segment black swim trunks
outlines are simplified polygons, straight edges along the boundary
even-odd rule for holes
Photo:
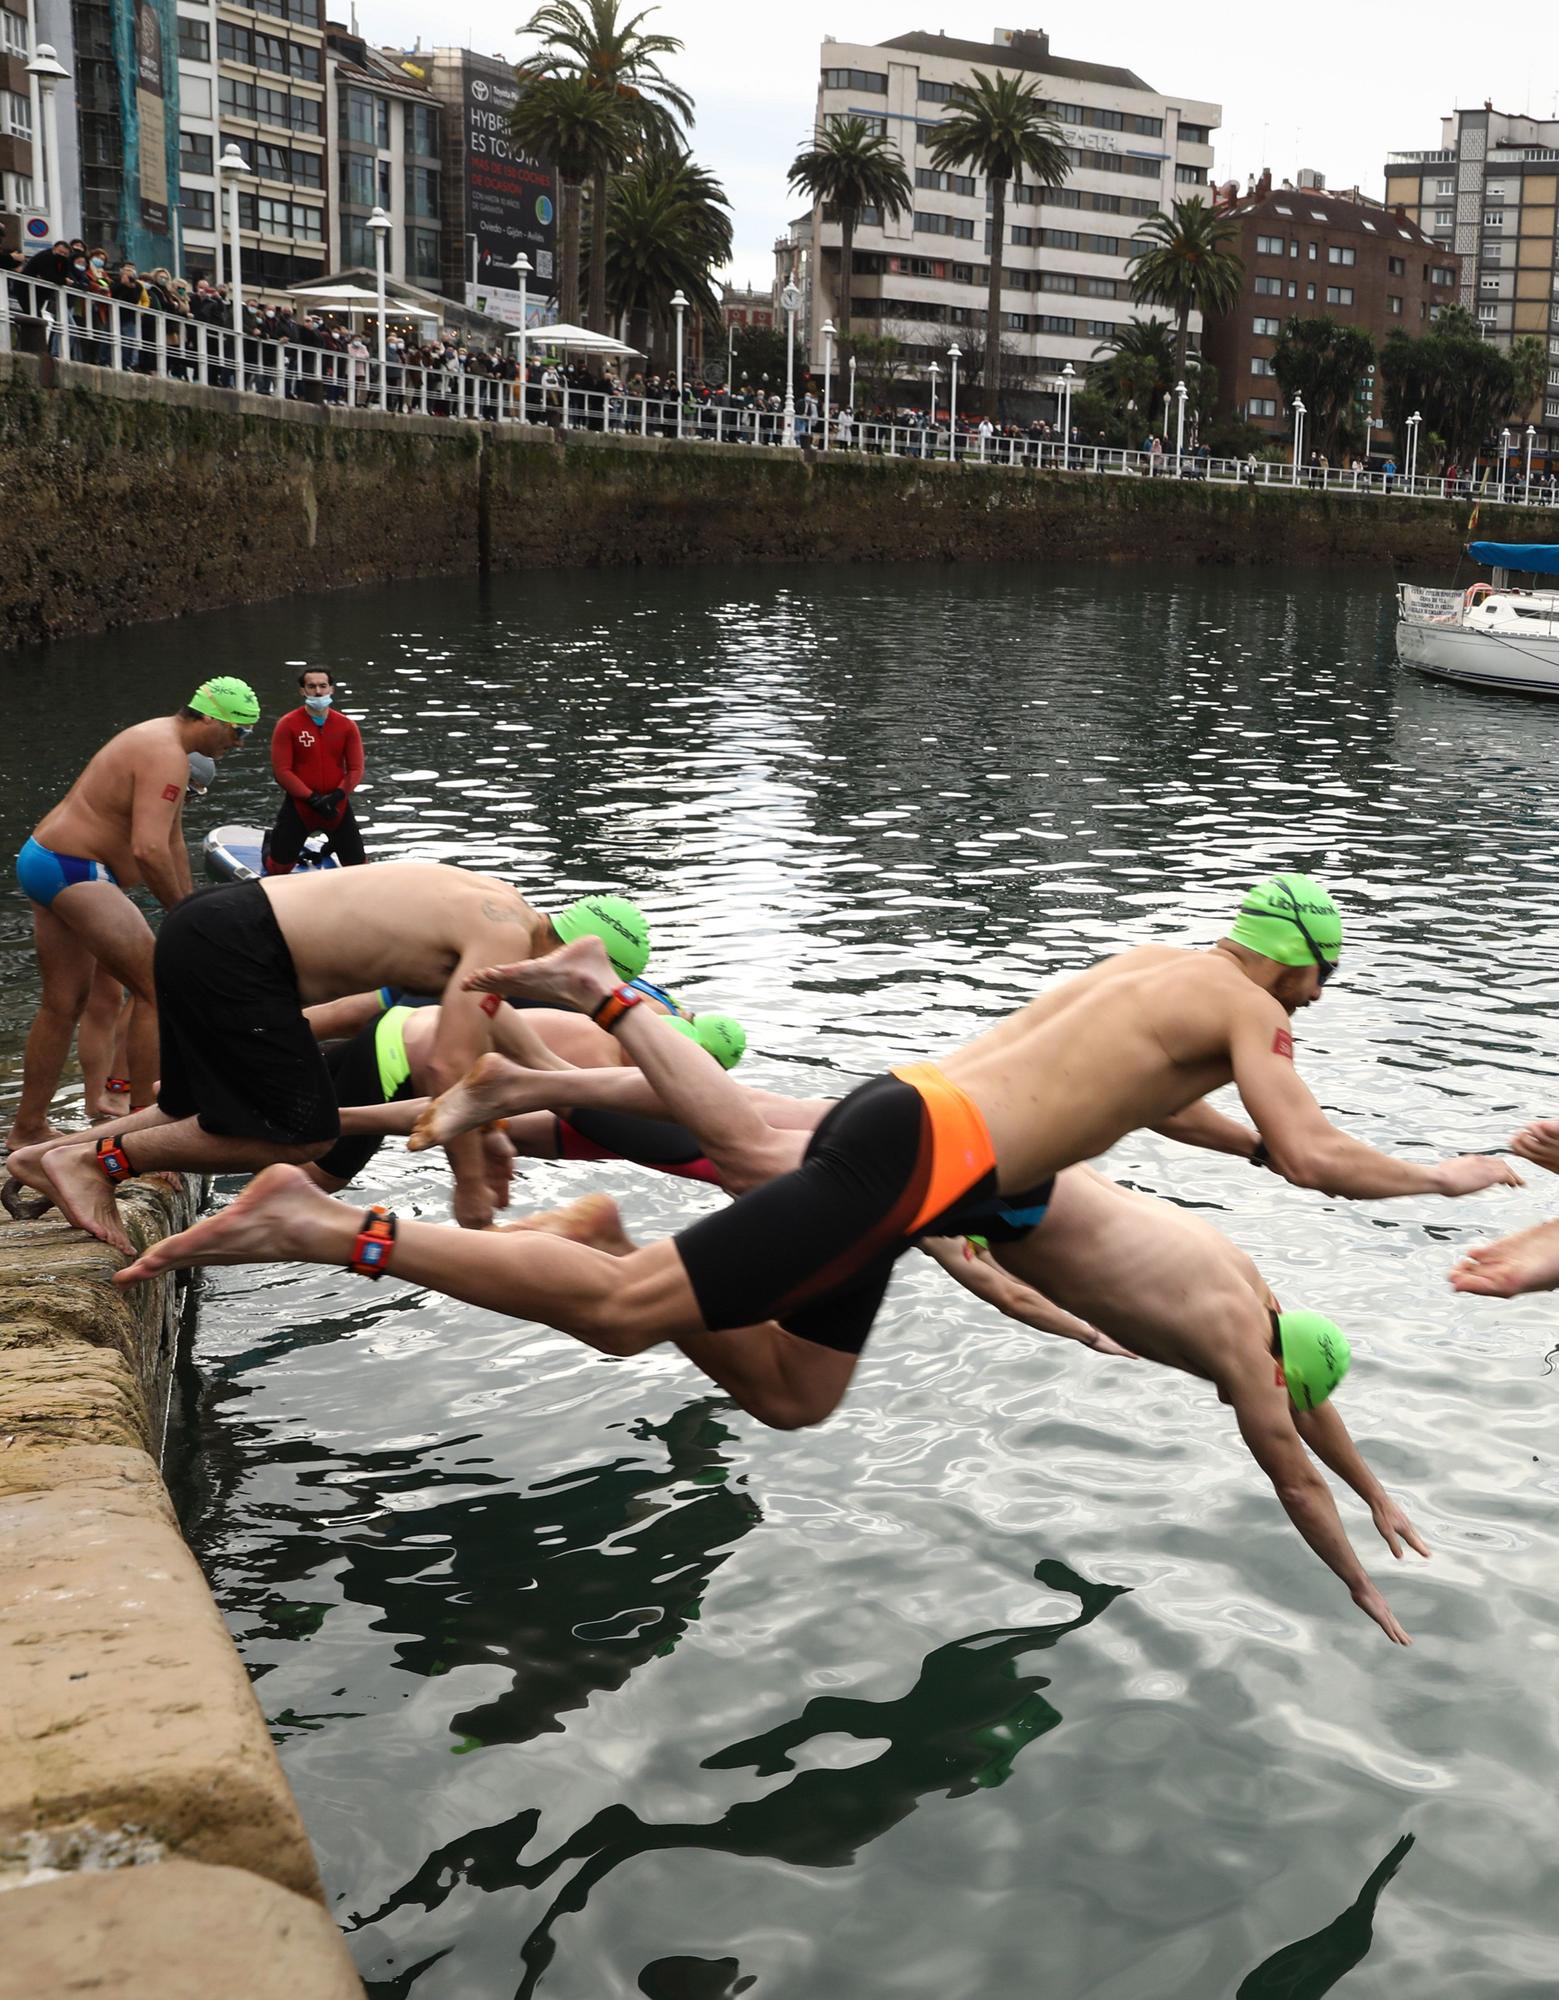
[[[707,1329],[733,1329],[776,1318],[789,1332],[840,1352],[860,1353],[898,1257],[922,1235],[955,1235],[982,1228],[999,1202],[994,1150],[983,1119],[969,1098],[931,1065],[915,1065],[865,1083],[833,1107],[815,1131],[801,1166],[694,1224],[674,1238]]]
[[[292,1149],[339,1137],[337,1102],[321,1052],[304,1018],[293,962],[263,887],[257,880],[199,891],[167,912],[156,942],[154,967],[161,1045],[159,1108],[172,1119],[196,1116],[202,1129],[217,1136],[261,1140]]]
[[[379,1016],[348,1039],[325,1045],[324,1054],[338,1106],[357,1106],[404,1101],[412,1095],[412,1081],[404,1031],[410,1008],[398,1005]],[[384,1143],[385,1134],[361,1133],[340,1136],[335,1145],[313,1163],[322,1173],[349,1183],[368,1166]]]
[[[679,1177],[718,1184],[719,1176],[693,1132],[674,1122],[598,1107],[581,1107],[555,1117],[556,1157],[570,1162],[621,1159]]]

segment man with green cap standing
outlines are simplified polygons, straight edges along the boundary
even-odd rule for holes
[[[281,1162],[301,1165],[325,1155],[340,1135],[339,1111],[332,1080],[304,1009],[380,986],[443,996],[427,1072],[432,1090],[447,1089],[492,1046],[492,1018],[503,1002],[467,987],[467,981],[499,956],[524,961],[557,951],[569,931],[574,951],[592,945],[614,979],[636,979],[649,959],[648,927],[634,905],[617,896],[591,896],[548,918],[509,884],[445,864],[407,862],[368,868],[265,877],[205,891],[171,911],[156,940],[154,979],[160,1029],[158,1103],[79,1138],[48,1140],[14,1153],[8,1163],[13,1178],[58,1205],[68,1219],[118,1250],[131,1249],[114,1207],[116,1186],[127,1177],[166,1170],[234,1172]],[[446,1149],[455,1178],[454,1218],[462,1227],[480,1229],[491,1223],[496,1201],[480,1133],[454,1137]]]
[[[132,1106],[149,1103],[157,1072],[157,1029],[152,971],[153,933],[125,890],[145,885],[167,909],[191,892],[192,881],[181,821],[192,753],[218,758],[243,740],[260,715],[259,702],[245,682],[225,676],[206,681],[177,713],[141,723],[117,734],[92,759],[61,802],[42,819],[16,858],[17,881],[30,901],[43,993],[25,1048],[23,1090],[7,1143],[16,1148],[50,1137],[47,1114],[99,961],[131,993],[134,1005],[127,1047]]]

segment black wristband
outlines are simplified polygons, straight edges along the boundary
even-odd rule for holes
[[[1255,1144],[1248,1158],[1251,1165],[1260,1168],[1269,1168],[1272,1164],[1269,1150],[1265,1140],[1258,1136]]]

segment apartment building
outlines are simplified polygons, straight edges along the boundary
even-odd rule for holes
[[[910,362],[944,361],[947,346],[962,335],[982,338],[990,256],[1001,255],[1006,379],[1041,388],[1070,361],[1078,372],[1134,313],[1126,268],[1133,234],[1145,218],[1209,184],[1218,104],[1159,92],[1130,69],[1055,55],[1042,32],[996,30],[990,43],[914,31],[878,44],[823,42],[816,110],[817,130],[834,116],[862,115],[893,140],[915,185],[914,210],[894,219],[868,211],[857,225],[851,289],[854,330],[893,333]],[[1050,191],[1018,183],[1008,189],[1005,244],[990,244],[989,191],[978,174],[933,169],[929,153],[954,85],[970,83],[976,71],[1008,71],[1037,88],[1063,132],[1072,167],[1064,186]],[[840,226],[819,207],[793,224],[782,253],[804,291],[803,330],[809,356],[821,364],[823,320],[837,317]]]
[[[226,146],[236,145],[249,170],[238,178],[242,273],[246,294],[281,299],[297,284],[318,280],[329,269],[325,26],[320,0],[178,0],[179,170],[182,258],[186,275],[216,276],[227,272],[227,194],[217,167]]]
[[[1442,306],[1456,300],[1457,273],[1448,254],[1404,211],[1367,200],[1356,192],[1327,192],[1316,174],[1300,177],[1310,185],[1274,187],[1268,173],[1244,195],[1220,200],[1219,207],[1237,226],[1234,247],[1245,265],[1240,300],[1230,313],[1207,320],[1201,350],[1217,370],[1220,413],[1240,415],[1257,427],[1286,437],[1291,421],[1272,370],[1277,339],[1288,318],[1326,318],[1364,329],[1381,342],[1394,331],[1423,334]],[[1372,375],[1361,389],[1358,412],[1379,421],[1381,382]]]
[[[1520,335],[1539,335],[1547,342],[1550,365],[1546,393],[1530,416],[1539,429],[1539,449],[1559,448],[1559,236],[1555,236],[1559,191],[1559,120],[1502,113],[1487,103],[1475,110],[1458,110],[1442,120],[1441,145],[1431,150],[1388,154],[1385,170],[1388,203],[1399,203],[1434,239],[1457,272],[1458,302],[1477,316],[1487,338],[1506,348]]]
[[[34,132],[37,113],[34,91],[25,67],[31,53],[28,16],[25,0],[0,0],[0,208],[14,217],[34,205]]]
[[[374,271],[377,255],[368,219],[376,206],[388,213],[393,226],[386,238],[386,276],[430,291],[438,286],[442,267],[441,180],[442,111],[417,57],[375,48],[333,23],[326,27],[327,153],[334,165],[329,192],[329,235],[336,269]]]

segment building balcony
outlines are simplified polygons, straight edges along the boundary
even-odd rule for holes
[[[1399,151],[1387,152],[1387,167],[1398,164],[1450,164],[1456,161],[1457,155],[1454,149],[1437,149],[1424,151]]]

